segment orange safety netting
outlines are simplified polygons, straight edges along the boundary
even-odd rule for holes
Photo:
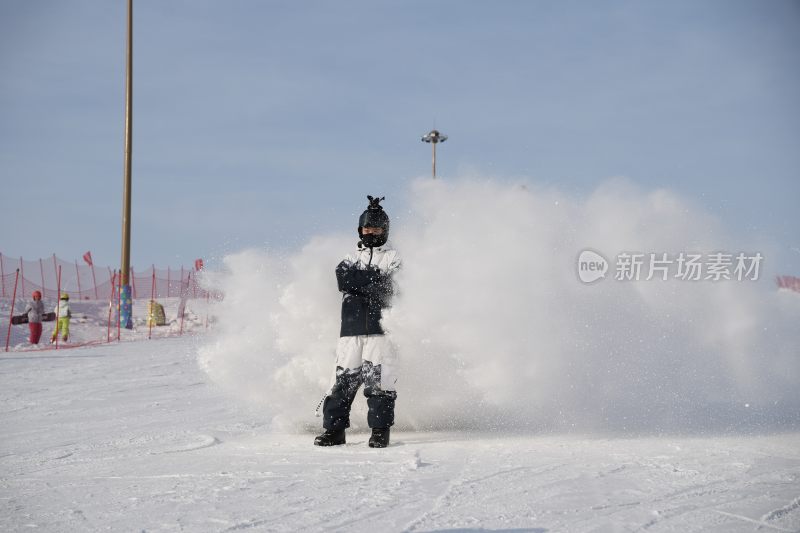
[[[66,261],[58,258],[54,255],[47,259],[27,260],[20,258],[11,258],[0,253],[0,297],[12,297],[17,268],[19,269],[18,296],[29,297],[32,291],[40,290],[45,298],[58,299],[58,272],[61,267],[61,291],[69,293],[72,300],[109,300],[112,292],[111,282],[113,275],[111,268]],[[160,269],[152,266],[141,271],[131,268],[130,279],[134,298],[150,298],[153,291],[153,277],[155,273],[155,298],[186,296],[190,298],[206,298],[210,294],[196,282],[196,272],[185,267]]]

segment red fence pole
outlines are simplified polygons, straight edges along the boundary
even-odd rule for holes
[[[55,340],[55,349],[58,350],[59,344],[58,340],[60,335],[64,333],[59,331],[60,313],[60,306],[61,284],[61,269],[62,268],[58,267],[57,272],[57,298],[58,296],[56,313]],[[55,253],[53,256],[55,262]]]
[[[1,252],[0,255],[0,283],[2,286],[2,297],[5,297],[5,287],[4,276],[3,257]]]
[[[60,270],[57,265],[57,260],[55,252],[53,255],[54,268],[54,272],[57,278],[58,278],[60,274],[59,275]],[[57,297],[58,298],[60,298],[60,285],[59,287]]]
[[[111,279],[111,293],[109,298],[108,317],[108,321],[107,342],[111,342],[111,318],[114,296],[115,292],[116,270]]]
[[[181,310],[180,323],[180,327],[179,336],[182,336],[183,326],[185,311],[185,299],[184,301],[184,305]],[[183,290],[182,292],[181,299],[188,298],[188,292],[189,286],[191,279],[191,271],[187,277],[187,284],[185,294]]]
[[[24,266],[22,256],[21,258],[20,256],[20,274],[22,281],[22,293],[24,294],[26,293],[25,288]]]
[[[6,344],[5,351],[8,352],[9,347],[12,322],[17,285],[20,272],[18,268],[16,272],[14,291],[11,306],[11,310],[9,319]]]
[[[148,339],[151,339],[152,331],[152,327],[154,311],[155,295],[155,285],[156,283],[155,268],[153,264],[152,280],[151,293],[151,299],[148,305],[149,310],[148,315],[149,330],[148,333]]]
[[[43,270],[43,262],[41,258],[39,259],[40,265],[41,282],[42,286],[42,292],[44,295],[45,290],[45,286]]]
[[[91,268],[93,281],[94,287],[95,299],[98,300],[99,298],[97,290],[97,286],[96,282],[95,271],[93,264],[92,263]]]
[[[82,299],[81,292],[80,277],[77,260],[75,260],[76,276],[79,296],[79,300]]]

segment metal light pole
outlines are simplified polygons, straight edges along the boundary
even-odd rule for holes
[[[122,252],[120,274],[120,319],[122,326],[128,329],[132,329],[132,305],[130,279],[131,206],[131,195],[132,181],[131,177],[132,141],[132,98],[133,50],[133,0],[127,0],[127,48],[126,71],[126,103],[124,165],[123,200],[122,229]]]
[[[437,144],[441,142],[445,142],[448,138],[447,136],[442,134],[437,130],[432,130],[421,138],[422,142],[431,143],[433,152],[432,159],[432,174],[434,180],[436,177],[436,148]]]

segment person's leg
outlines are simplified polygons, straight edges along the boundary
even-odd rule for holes
[[[65,317],[64,319],[63,330],[62,334],[63,334],[62,340],[66,342],[67,340],[68,342],[69,334],[70,317]]]
[[[43,327],[41,322],[40,322],[32,324],[35,326],[35,327],[32,333],[31,343],[35,344],[39,344],[41,336]]]
[[[362,361],[361,357],[362,343],[359,337],[340,337],[336,351],[336,375],[334,384],[331,389],[323,404],[323,427],[327,430],[342,431],[349,426],[349,416],[352,403],[363,380],[362,373]]]
[[[364,344],[363,356],[364,394],[367,398],[368,408],[368,424],[371,429],[387,429],[394,424],[395,401],[397,396],[395,385],[397,380],[396,371],[396,350],[393,344],[386,335],[375,335],[366,337]]]

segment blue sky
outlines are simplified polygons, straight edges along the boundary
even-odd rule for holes
[[[624,175],[645,188],[669,187],[723,219],[733,232],[778,243],[785,272],[800,274],[800,213],[800,1],[573,2],[475,1],[308,2],[135,0],[133,265],[188,265],[197,257],[214,258],[249,245],[296,248],[314,234],[351,229],[368,193],[381,193],[400,203],[410,179],[430,173],[430,151],[418,138],[435,125],[451,137],[440,149],[439,174],[448,179],[474,174],[510,181],[521,178],[583,196],[609,177]],[[119,264],[124,110],[125,1],[6,0],[0,6],[0,226],[0,253],[34,259],[52,253],[71,260],[91,248],[97,264]]]

